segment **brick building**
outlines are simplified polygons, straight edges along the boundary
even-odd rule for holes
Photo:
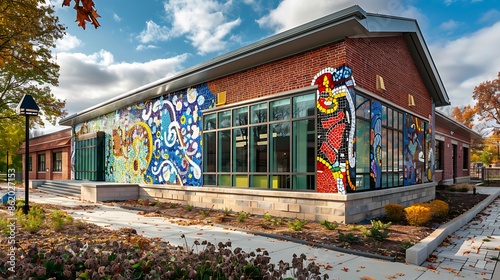
[[[32,138],[30,138],[30,152],[28,165],[29,171],[29,179],[32,180],[38,179],[53,180],[67,180],[71,179],[71,142],[72,130],[68,128],[63,130]],[[23,168],[25,165],[25,142],[23,142],[21,148],[17,153],[23,155]]]
[[[444,185],[451,185],[457,183],[461,183],[470,181],[470,147],[471,139],[480,139],[482,136],[440,112],[436,110],[435,119],[435,169],[435,181]]]
[[[380,215],[387,203],[407,204],[433,199],[435,194],[434,141],[435,107],[450,105],[448,97],[416,21],[412,19],[367,13],[358,6],[349,8],[270,37],[180,72],[174,76],[146,85],[64,119],[61,124],[71,126],[75,142],[75,179],[94,180],[98,177],[107,182],[124,183],[137,186],[140,197],[185,203],[202,207],[239,211],[316,220],[326,219],[349,223]]]

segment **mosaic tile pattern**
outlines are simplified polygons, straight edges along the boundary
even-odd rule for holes
[[[382,106],[380,102],[374,101],[371,106],[371,124],[370,143],[371,147],[370,158],[370,184],[372,188],[381,188],[382,168]]]
[[[426,123],[422,120],[410,114],[405,114],[404,141],[404,185],[411,185],[423,183],[424,168],[425,164],[424,141],[425,129]]]
[[[434,151],[434,147],[432,139],[432,131],[433,133],[432,123],[426,124],[425,144],[426,150],[426,156],[427,154],[426,161],[426,175],[425,173],[426,182],[429,182],[434,180],[434,169],[435,171],[434,162],[434,158],[435,156]],[[428,118],[432,120],[432,116],[428,116],[430,117]]]
[[[207,85],[203,84],[178,92],[164,95],[157,98],[133,105],[75,126],[75,135],[80,135],[92,132],[102,131],[106,133],[105,177],[106,181],[110,181],[130,183],[171,184],[191,186],[202,186],[201,117],[201,111],[213,107],[215,103],[215,95],[211,93]]]
[[[354,147],[355,133],[355,126],[354,85],[351,68],[344,65],[337,68],[326,68],[319,72],[313,79],[312,84],[318,87],[317,93],[318,123],[317,133],[318,137],[317,178],[317,192],[338,193],[344,194],[355,189],[354,172],[350,172],[355,163]]]

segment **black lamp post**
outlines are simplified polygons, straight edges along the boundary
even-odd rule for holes
[[[25,135],[25,164],[24,168],[25,176],[25,204],[23,210],[23,214],[28,214],[29,210],[29,171],[28,167],[29,155],[29,116],[37,116],[40,109],[31,95],[25,94],[18,105],[15,112],[19,115],[25,115],[26,122],[25,129],[26,130]]]

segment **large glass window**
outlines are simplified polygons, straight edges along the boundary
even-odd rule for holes
[[[361,95],[357,95],[356,98],[356,138],[356,190],[358,191],[370,189],[370,158],[371,148],[370,144],[371,130],[370,124],[371,116],[371,101]]]
[[[314,93],[294,95],[272,99],[255,104],[250,104],[203,115],[203,147],[204,185],[210,185],[257,188],[315,190],[316,142],[316,101]]]
[[[360,191],[378,188],[386,188],[404,185],[403,177],[404,173],[403,144],[404,114],[394,108],[379,104],[364,96],[357,94],[356,101],[356,190]],[[373,142],[381,146],[377,149],[373,149],[371,142],[372,137],[376,137],[380,137]],[[372,157],[376,157],[376,161],[372,162]],[[372,177],[380,181],[369,180]],[[371,113],[372,105],[376,108]],[[375,122],[381,123],[381,126],[376,124]],[[380,129],[379,133],[375,132]]]
[[[383,188],[387,187],[400,186],[404,183],[402,179],[404,167],[403,164],[403,148],[402,141],[403,134],[402,125],[398,122],[402,121],[402,117],[403,113],[389,107],[383,106],[383,118],[385,118],[382,123],[382,139],[384,155],[382,166],[382,186]]]

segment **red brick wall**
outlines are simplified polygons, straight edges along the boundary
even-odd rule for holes
[[[464,166],[464,145],[470,143],[470,134],[460,129],[454,129],[455,125],[453,123],[436,123],[435,128],[437,137],[440,138],[444,137],[443,166],[443,171],[439,170],[435,172],[435,181],[448,180],[448,181],[453,179],[453,159],[452,154],[453,144],[457,144],[456,161],[456,172],[455,177],[459,178],[469,176],[470,174],[469,166]],[[469,150],[469,163],[470,161],[470,148]],[[452,130],[454,134],[451,134]]]
[[[345,42],[347,55],[346,62],[353,70],[353,75],[357,85],[370,91],[378,94],[384,98],[406,109],[427,118],[432,113],[432,103],[428,92],[422,80],[409,51],[406,43],[403,37],[398,36],[396,37],[366,38],[347,38]],[[380,92],[376,90],[376,75],[382,76],[384,81],[386,92]],[[416,106],[412,108],[408,107],[408,94],[413,94]]]
[[[353,77],[358,85],[372,92],[379,94],[384,98],[400,106],[425,117],[429,116],[432,111],[432,102],[408,49],[403,37],[364,38],[352,39],[348,38],[344,41],[334,43],[312,50],[249,69],[207,83],[210,89],[214,93],[225,91],[228,104],[309,86],[314,76],[321,70],[327,67],[337,67],[345,63],[353,70]],[[376,91],[376,74],[383,76],[387,91],[383,92]],[[413,94],[417,107],[408,108],[408,94]]]
[[[208,83],[210,90],[214,93],[225,91],[228,104],[269,95],[290,90],[306,87],[311,85],[312,80],[319,71],[327,67],[336,67],[342,65],[345,61],[345,42],[338,42],[286,58],[275,61],[240,72],[212,81]],[[356,69],[352,70],[356,73]]]

